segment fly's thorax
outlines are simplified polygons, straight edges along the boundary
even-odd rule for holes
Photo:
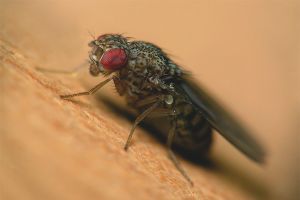
[[[128,64],[130,69],[135,73],[148,77],[162,76],[165,72],[169,70],[169,68],[167,65],[167,60],[166,56],[159,48],[147,43],[143,42],[133,42],[129,44],[129,60]]]
[[[152,93],[159,90],[159,88],[155,88],[155,84],[152,83],[149,79],[142,76],[137,75],[133,73],[128,73],[127,76],[120,77],[122,84],[126,89],[129,96],[131,96],[135,95],[141,97],[146,97]]]
[[[127,66],[118,71],[119,78],[123,80],[124,85],[126,85],[130,91],[129,93],[140,93],[144,96],[148,93],[160,92],[162,89],[159,83],[163,82],[164,78],[171,76],[180,76],[182,72],[178,66],[174,62],[170,60],[164,52],[159,48],[154,45],[148,43],[142,42],[132,42],[128,44],[128,61]]]
[[[140,41],[136,42],[129,43],[129,60],[128,64],[130,69],[137,73],[142,74],[145,76],[152,77],[156,77],[154,76],[161,77],[167,75],[173,75],[178,74],[180,75],[182,73],[178,66],[168,58],[166,54],[158,47],[152,44],[144,42],[138,42]]]

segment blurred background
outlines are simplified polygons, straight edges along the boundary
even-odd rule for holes
[[[299,1],[1,1],[1,36],[16,46],[28,56],[41,63],[43,68],[69,70],[73,69],[88,58],[89,49],[87,43],[93,39],[88,31],[98,36],[107,33],[122,33],[126,36],[153,43],[157,45],[173,56],[173,60],[178,63],[185,69],[191,71],[194,77],[198,81],[217,99],[237,116],[246,125],[265,148],[268,154],[265,166],[259,166],[246,158],[219,135],[215,133],[215,142],[212,149],[212,158],[222,164],[226,173],[245,176],[249,179],[257,179],[259,183],[257,187],[266,187],[270,194],[268,199],[298,199],[299,185],[299,7]],[[101,78],[93,78],[86,73],[80,76],[79,81],[88,89],[100,82]],[[110,86],[102,93],[109,96]]]

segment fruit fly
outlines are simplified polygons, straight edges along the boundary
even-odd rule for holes
[[[131,107],[137,109],[140,113],[134,123],[124,148],[127,149],[136,127],[146,116],[154,114],[159,121],[152,120],[153,125],[159,130],[163,127],[168,127],[168,130],[160,130],[167,139],[166,145],[170,156],[176,166],[186,179],[193,185],[192,181],[188,176],[179,163],[171,148],[171,143],[186,151],[195,153],[200,156],[205,154],[208,150],[212,141],[212,128],[218,132],[243,153],[253,160],[259,163],[263,163],[265,154],[260,146],[240,124],[217,103],[202,89],[196,85],[192,79],[158,47],[150,43],[139,41],[129,41],[131,38],[116,34],[105,34],[93,39],[88,45],[93,49],[89,52],[90,74],[93,76],[103,75],[108,78],[88,91],[75,94],[65,95],[59,96],[63,99],[73,98],[73,97],[92,94],[111,81],[113,81],[117,92],[120,96],[124,96]],[[159,119],[162,117],[165,121]]]

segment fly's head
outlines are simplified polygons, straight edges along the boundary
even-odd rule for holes
[[[90,74],[97,77],[100,73],[106,76],[127,66],[128,58],[128,46],[127,39],[120,35],[114,34],[106,34],[100,36],[96,39],[92,41],[87,45],[93,49],[89,53],[89,62],[91,63],[90,68]]]

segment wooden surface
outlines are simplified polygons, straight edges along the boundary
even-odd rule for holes
[[[299,46],[294,44],[299,44],[299,6],[295,3],[248,3],[244,4],[220,2],[216,4],[204,3],[188,3],[184,6],[177,2],[170,8],[160,11],[159,6],[167,8],[168,2],[138,4],[134,3],[78,2],[1,2],[0,76],[1,84],[1,130],[0,150],[1,172],[1,199],[239,199],[298,199],[299,175],[299,97]],[[87,44],[91,39],[85,29],[92,29],[98,34],[113,32],[131,32],[125,35],[153,42],[172,51],[176,55],[183,59],[182,63],[197,76],[215,94],[250,127],[255,130],[255,135],[269,152],[266,166],[259,166],[249,160],[216,134],[211,154],[214,167],[206,167],[179,157],[181,164],[195,183],[194,188],[185,180],[168,157],[165,146],[151,135],[149,131],[141,127],[136,128],[129,150],[124,152],[123,146],[132,127],[132,119],[127,117],[110,105],[119,103],[124,106],[123,99],[112,93],[109,85],[98,94],[88,97],[82,97],[69,101],[60,99],[57,95],[74,93],[88,90],[103,79],[91,79],[89,75],[84,73],[78,78],[73,79],[59,75],[45,74],[37,71],[35,67],[70,70],[87,58]],[[163,21],[150,16],[142,10],[146,7],[150,11],[159,12],[154,16],[165,16]],[[142,18],[148,22],[147,27],[141,22]]]

